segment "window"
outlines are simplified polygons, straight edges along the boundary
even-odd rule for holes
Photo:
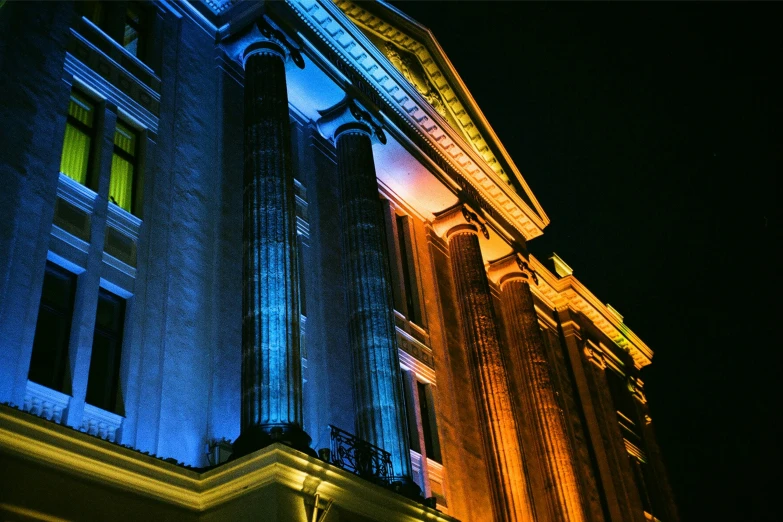
[[[415,241],[412,231],[410,218],[405,215],[398,215],[391,207],[389,201],[382,199],[385,210],[384,214],[390,262],[392,289],[395,309],[402,314],[411,322],[424,327],[416,273],[415,254]]]
[[[401,266],[402,274],[403,292],[404,290],[408,319],[414,323],[421,324],[420,309],[418,299],[418,289],[414,279],[415,269],[412,253],[412,239],[409,226],[409,218],[406,216],[397,215],[396,220],[397,240],[399,244],[399,262]]]
[[[77,90],[71,90],[60,170],[65,175],[81,184],[86,184],[90,167],[94,134],[95,105],[85,96]]]
[[[66,392],[67,385],[66,372],[68,365],[68,352],[77,276],[47,261],[45,273],[28,378],[32,381],[57,391]]]
[[[142,53],[142,47],[143,41],[140,41],[141,23],[141,12],[138,5],[129,4],[126,9],[124,31],[122,43],[123,48],[135,57],[141,57]]]
[[[147,58],[148,37],[150,24],[150,9],[141,2],[91,1],[78,1],[80,13],[103,31],[109,37],[130,54],[144,62]]]
[[[130,213],[134,211],[134,193],[137,163],[138,134],[127,125],[117,120],[114,138],[114,150],[112,158],[109,194],[109,200]]]
[[[436,462],[441,463],[441,458],[438,437],[435,425],[435,414],[432,395],[431,386],[420,381],[417,381],[418,390],[419,406],[426,457]]]
[[[89,373],[86,399],[87,403],[105,410],[117,413],[117,394],[125,312],[125,300],[101,288],[99,292],[92,352]]]
[[[418,452],[425,458],[441,463],[440,446],[437,431],[433,394],[431,385],[418,380],[412,372],[403,369],[405,388],[405,403],[409,426],[410,445],[412,450]]]

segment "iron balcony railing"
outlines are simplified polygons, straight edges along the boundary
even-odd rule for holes
[[[329,424],[331,440],[330,454],[328,460],[335,465],[368,480],[389,486],[395,480],[390,453],[339,428]]]

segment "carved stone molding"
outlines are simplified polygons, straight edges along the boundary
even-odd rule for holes
[[[436,219],[432,222],[433,229],[438,236],[447,240],[453,235],[457,233],[480,233],[487,239],[489,239],[489,233],[486,224],[479,219],[477,214],[466,204],[460,204],[437,215]]]
[[[488,278],[502,289],[505,283],[515,280],[521,280],[529,284],[531,280],[537,284],[538,280],[536,273],[530,266],[529,263],[523,260],[518,253],[513,253],[505,257],[490,263],[488,269]]]
[[[538,274],[539,284],[531,287],[532,292],[546,303],[559,310],[569,309],[578,314],[582,314],[612,341],[615,345],[628,353],[632,357],[637,368],[642,368],[650,364],[653,354],[652,350],[612,312],[577,279],[572,275],[559,277],[550,272],[542,262],[531,255],[529,265]],[[567,331],[567,324],[563,323],[563,330]]]
[[[647,402],[646,396],[643,389],[644,384],[642,380],[632,375],[628,377],[628,388],[632,395],[638,402],[642,404],[646,404]]]
[[[588,361],[592,363],[597,367],[603,371],[606,367],[606,363],[604,357],[603,350],[597,345],[588,340],[584,344],[583,348],[583,352]]]
[[[117,432],[122,425],[123,417],[114,413],[103,410],[89,404],[85,404],[82,422],[80,429],[81,431],[111,442],[115,442]]]
[[[32,414],[59,424],[62,422],[63,416],[68,407],[71,398],[65,394],[28,380],[26,387],[23,407],[22,409]]]
[[[517,193],[512,190],[487,163],[431,106],[379,49],[369,44],[364,35],[358,35],[354,23],[334,4],[320,0],[285,0],[298,16],[343,60],[360,74],[363,82],[386,102],[389,108],[404,120],[444,160],[461,176],[460,185],[465,184],[476,190],[487,202],[488,212],[496,213],[525,236],[528,240],[540,235],[549,221],[537,205],[538,213],[530,208]]]
[[[291,60],[298,68],[303,69],[305,64],[298,48],[291,44],[284,34],[273,27],[265,19],[260,19],[251,25],[241,33],[220,43],[220,45],[228,57],[240,64],[244,68],[249,57],[256,54],[273,54],[279,56],[285,61]]]
[[[318,113],[322,116],[317,123],[318,132],[326,139],[335,142],[342,132],[358,132],[377,139],[382,144],[386,144],[387,140],[379,119],[372,115],[361,103],[354,99],[347,97],[336,105]]]

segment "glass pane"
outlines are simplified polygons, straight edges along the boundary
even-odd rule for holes
[[[68,114],[76,120],[90,128],[93,128],[94,114],[94,107],[92,103],[78,92],[72,91],[71,93]]]
[[[426,454],[428,458],[434,459],[432,432],[430,420],[430,413],[427,392],[427,385],[421,382],[417,381],[421,417]]]
[[[404,390],[403,396],[405,409],[408,422],[409,443],[412,450],[421,453],[421,448],[415,410],[412,386],[416,379],[407,371],[402,369]]]
[[[56,390],[63,391],[66,383],[64,378],[68,355],[68,349],[76,276],[51,264],[47,264],[42,291],[42,297],[38,315],[35,335],[28,377],[32,381]]]
[[[91,138],[68,122],[66,128],[60,170],[65,175],[82,184],[86,183],[91,143]]]
[[[138,36],[139,38],[138,30],[140,18],[138,14],[134,8],[130,7],[126,9],[126,20],[123,41],[123,47],[134,56],[138,56]]]
[[[123,332],[125,308],[125,300],[101,288],[99,293],[93,342],[87,389],[86,402],[108,411],[115,411],[119,366]]]
[[[114,137],[114,144],[122,150],[132,156],[135,156],[136,142],[136,133],[126,125],[120,122],[117,122]]]
[[[115,356],[118,346],[115,340],[96,331],[94,339],[89,372],[86,402],[108,411],[113,411],[114,407],[113,403],[114,399],[113,389],[114,385],[114,376]]]
[[[132,192],[134,169],[133,165],[129,162],[115,153],[112,158],[111,177],[110,181],[109,196],[110,201],[127,211],[131,213]]]

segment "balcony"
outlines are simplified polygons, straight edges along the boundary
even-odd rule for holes
[[[334,516],[322,517],[328,506],[342,520],[361,520],[382,522],[451,522],[455,519],[358,477],[353,473],[280,444],[275,444],[239,459],[208,470],[189,469],[39,418],[0,404],[0,460],[4,466],[0,482],[0,519],[34,516],[38,519],[105,519],[110,512],[114,520],[252,520],[304,522],[329,522]],[[359,469],[365,472],[380,471],[372,465],[366,467],[360,443]],[[89,498],[90,502],[73,502],[77,498]]]
[[[339,428],[329,424],[331,445],[329,454],[321,453],[322,459],[372,482],[382,485],[390,485],[394,480],[393,468],[390,453]]]

